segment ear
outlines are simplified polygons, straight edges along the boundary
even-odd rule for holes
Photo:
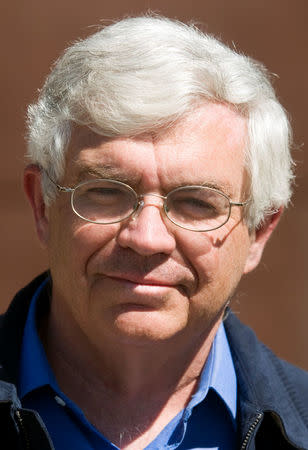
[[[24,175],[24,190],[32,208],[33,213],[38,237],[43,247],[47,246],[48,239],[49,223],[48,218],[46,214],[46,207],[44,202],[41,184],[41,171],[39,167],[33,164],[31,164],[25,168]]]
[[[259,227],[251,233],[251,243],[246,262],[244,270],[244,273],[248,273],[257,267],[261,259],[265,245],[272,233],[276,227],[279,221],[283,211],[283,207],[280,207],[278,210],[267,216]]]

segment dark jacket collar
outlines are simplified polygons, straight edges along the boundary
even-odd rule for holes
[[[24,328],[31,300],[35,292],[44,279],[48,276],[48,272],[45,272],[37,277],[29,284],[17,293],[5,314],[0,317],[0,379],[10,383],[17,384],[18,373],[19,369],[19,354],[20,354]]]
[[[248,431],[249,423],[260,413],[271,414],[279,424],[280,428],[286,439],[296,447],[308,449],[308,374],[286,362],[279,359],[265,346],[258,341],[253,331],[241,323],[234,314],[230,313],[225,321],[225,327],[232,354],[238,381],[242,422],[242,440]]]

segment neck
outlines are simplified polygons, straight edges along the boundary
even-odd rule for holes
[[[94,346],[87,340],[78,339],[75,334],[59,327],[57,323],[50,318],[42,336],[48,359],[60,385],[65,382],[67,373],[69,384],[71,375],[78,377],[92,385],[101,386],[112,392],[125,395],[137,395],[142,392],[151,391],[157,387],[163,391],[180,389],[194,380],[198,378],[207,359],[209,352],[220,322],[216,324],[210,331],[195,337],[194,341],[185,342],[185,335],[177,337],[166,342],[155,342],[142,346],[114,342],[110,343],[106,339],[103,345]]]

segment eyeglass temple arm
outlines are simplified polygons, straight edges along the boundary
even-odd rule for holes
[[[250,201],[240,202],[236,202],[230,201],[230,205],[233,206],[244,206],[248,204],[249,202]]]
[[[55,183],[56,186],[59,191],[64,192],[70,192],[75,191],[73,190],[75,189],[71,188],[64,187]]]
[[[72,188],[64,187],[55,182],[50,176],[48,172],[44,169],[42,167],[42,169],[47,176],[50,181],[56,186],[59,191],[66,192],[71,192],[75,190]]]

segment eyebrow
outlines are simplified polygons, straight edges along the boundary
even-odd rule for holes
[[[209,178],[208,180],[191,180],[187,182],[180,182],[173,186],[171,186],[171,190],[176,188],[178,187],[193,186],[197,186],[210,188],[221,192],[226,195],[231,199],[234,194],[234,187],[229,183],[225,181],[221,181],[213,180]]]
[[[229,197],[230,198],[232,198],[234,189],[231,184],[224,182],[219,183],[212,181],[207,181],[209,182],[205,182],[198,184],[196,185],[198,185],[211,188],[219,191],[223,193]]]
[[[79,168],[76,180],[77,180],[77,183],[84,181],[91,177],[106,179],[113,179],[128,184],[133,184],[137,182],[138,178],[136,174],[129,174],[124,172],[120,169],[110,165],[98,166],[93,166],[83,165]]]

